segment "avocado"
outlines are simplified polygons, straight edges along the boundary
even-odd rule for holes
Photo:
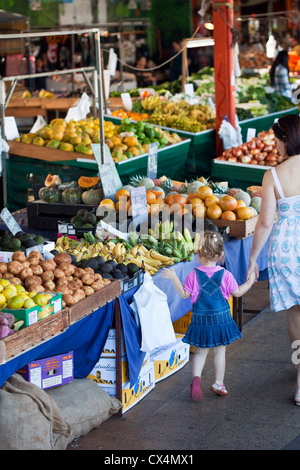
[[[87,214],[90,212],[86,209],[80,209],[78,210],[76,215],[82,217],[82,218]]]
[[[118,263],[120,264],[117,264],[116,269],[120,270],[123,274],[127,274],[128,273],[128,269],[126,265],[122,263]]]
[[[50,252],[53,256],[57,256],[55,255],[59,254],[59,251],[55,249],[51,250]]]
[[[71,259],[71,263],[74,264],[77,262],[76,256],[75,255],[70,253],[69,256],[70,254]]]
[[[99,267],[103,264],[105,263],[105,259],[101,256],[97,256],[93,258],[97,261],[98,264],[98,268]]]
[[[83,217],[77,214],[77,215],[71,218],[70,222],[76,227],[82,227],[84,222],[83,221]]]
[[[86,228],[94,228],[94,226],[93,225],[89,223],[86,223],[81,227]]]
[[[123,279],[124,277],[123,273],[119,270],[118,269],[114,269],[111,273],[111,275],[112,275],[114,279]]]
[[[10,241],[7,245],[7,248],[12,251],[16,251],[20,249],[21,245],[21,241],[19,239],[14,237]]]
[[[117,267],[117,263],[113,260],[109,260],[105,262],[108,263],[112,266],[112,269],[115,269]]]
[[[85,264],[85,267],[88,267],[93,269],[94,271],[98,269],[98,264],[97,260],[93,259],[95,258],[90,258],[90,260],[89,258]]]
[[[44,244],[44,240],[45,241],[43,236],[39,235],[35,237],[34,238],[35,243],[36,241],[36,245],[43,244]]]
[[[25,247],[25,248],[29,248],[35,246],[36,246],[36,242],[31,238],[30,239],[24,240],[22,242]]]
[[[109,273],[101,273],[102,277],[105,279],[113,279],[113,276]]]
[[[135,274],[139,269],[139,268],[136,264],[132,263],[130,263],[127,265],[128,273],[131,276]]]
[[[18,238],[23,236],[27,234],[26,233],[22,231],[20,231],[16,233],[15,236],[16,237]]]
[[[91,224],[92,226],[96,225],[97,221],[96,215],[92,212],[87,212],[89,213],[85,214],[83,218],[84,224]]]
[[[108,262],[106,262],[100,266],[99,269],[102,275],[102,273],[111,273],[112,270],[113,272],[113,266]]]
[[[12,235],[11,235],[7,233],[5,233],[2,237],[2,244],[4,247],[8,245],[12,238],[13,238]]]

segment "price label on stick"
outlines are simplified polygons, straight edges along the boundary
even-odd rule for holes
[[[125,110],[131,111],[132,109],[132,101],[131,97],[129,93],[121,93],[121,97]]]
[[[115,200],[116,189],[115,182],[112,171],[111,166],[108,162],[99,166],[99,170],[101,181],[102,186],[105,198],[109,198],[110,199]]]
[[[132,214],[134,222],[136,226],[144,222],[148,219],[148,210],[147,205],[146,190],[145,186],[140,186],[142,187],[133,188],[131,191],[131,200]]]
[[[248,128],[247,132],[247,136],[246,140],[247,142],[251,140],[254,136],[255,138],[256,133],[256,129],[254,128]]]
[[[7,208],[4,208],[1,212],[0,214],[3,221],[6,225],[11,233],[14,235],[20,231],[22,231],[22,230],[19,225],[16,221],[13,216]]]
[[[155,179],[157,176],[157,163],[158,143],[157,142],[149,144],[148,155],[147,175],[147,177],[151,179]]]

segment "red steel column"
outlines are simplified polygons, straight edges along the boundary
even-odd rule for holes
[[[231,30],[234,24],[234,12],[233,8],[234,4],[233,0],[222,2],[213,0],[214,45],[214,59],[215,81],[216,126],[216,156],[220,155],[223,149],[221,140],[218,135],[219,128],[224,117],[235,127],[235,86],[234,63],[234,48],[232,44],[232,34]]]

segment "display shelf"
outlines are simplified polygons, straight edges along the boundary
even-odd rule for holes
[[[230,187],[237,187],[246,190],[248,186],[253,185],[261,185],[262,183],[263,177],[266,171],[272,167],[266,166],[221,161],[214,159],[212,163],[211,177],[215,181],[228,181]]]

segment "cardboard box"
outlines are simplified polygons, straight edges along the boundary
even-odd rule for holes
[[[23,309],[15,309],[17,310],[4,308],[1,310],[4,312],[12,313],[16,320],[24,320],[24,325],[20,328],[23,328],[31,325],[42,319],[47,317],[62,310],[62,293],[57,293],[49,292],[52,297],[50,301],[46,306],[42,307],[38,306],[38,305],[27,309],[21,308]]]
[[[66,384],[73,381],[73,351],[68,352],[68,353],[60,355],[37,360],[29,363],[17,371],[25,379],[43,389],[46,389]]]
[[[32,251],[36,251],[40,252],[43,256],[45,260],[50,258],[54,256],[49,252],[54,249],[55,245],[54,241],[49,242],[47,241],[43,244],[37,245],[26,249],[24,253],[28,258],[30,252]],[[9,263],[12,259],[13,252],[0,251],[0,262],[4,262]]]
[[[104,385],[107,387],[112,387],[116,390],[116,376],[117,378],[116,369],[116,357],[105,357],[101,356],[90,373],[87,377],[91,379],[99,385]],[[129,380],[129,369],[127,356],[123,354],[121,362],[121,379],[123,384]]]
[[[116,331],[113,327],[109,332],[107,338],[107,339],[102,352],[101,357],[111,356],[115,356],[116,354]],[[121,334],[121,356],[124,356],[126,352],[125,341],[123,331],[122,329]]]
[[[157,348],[150,352],[150,360],[154,362],[155,378],[155,383],[169,376],[183,367],[189,360],[189,355],[190,345],[182,342],[184,335],[180,335],[176,334],[176,341],[175,343]]]
[[[140,374],[136,382],[133,387],[130,387],[130,381],[128,381],[122,385],[122,413],[124,413],[130,409],[144,398],[150,391],[154,389],[155,385],[154,363],[150,360],[141,370]],[[101,386],[102,389],[108,393],[111,397],[116,397],[116,388],[114,387]]]

